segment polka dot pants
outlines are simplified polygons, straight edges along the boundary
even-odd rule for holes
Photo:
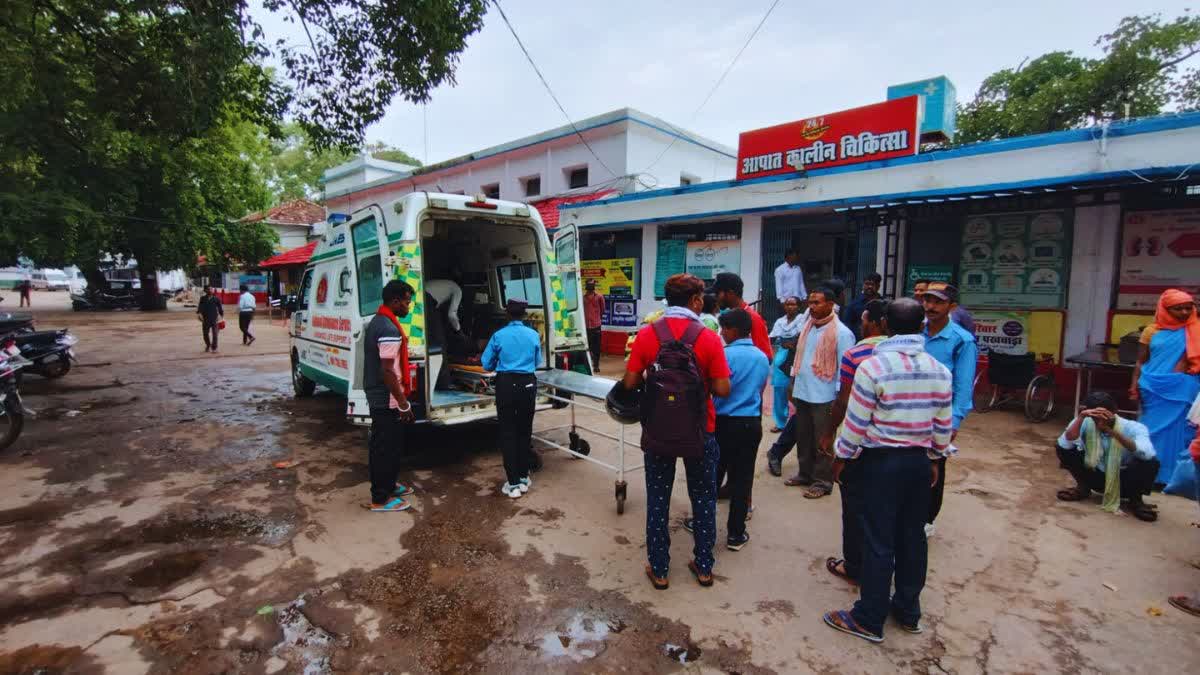
[[[684,460],[688,490],[694,522],[694,543],[693,556],[701,573],[710,573],[714,563],[713,550],[716,536],[716,470],[719,457],[719,448],[714,436],[706,434],[704,457]],[[649,562],[655,575],[661,578],[667,577],[670,563],[670,537],[668,527],[671,497],[676,468],[676,458],[645,454],[645,471],[647,502],[647,547]]]

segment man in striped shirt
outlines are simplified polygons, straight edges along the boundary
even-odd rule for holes
[[[860,576],[860,598],[851,610],[827,612],[823,618],[829,626],[874,642],[883,642],[883,624],[890,613],[904,631],[921,633],[919,596],[926,578],[927,550],[923,528],[930,501],[930,486],[937,480],[937,465],[930,460],[952,453],[952,378],[948,369],[926,353],[922,334],[923,308],[914,300],[903,298],[890,302],[887,313],[889,338],[875,346],[875,354],[859,364],[843,427],[836,442],[835,480],[839,479],[847,460],[855,460],[855,481],[861,489],[860,518],[863,529],[864,556]],[[895,594],[890,594],[893,571],[895,576]]]

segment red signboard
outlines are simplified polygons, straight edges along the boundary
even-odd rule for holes
[[[862,107],[742,133],[739,139],[737,180],[790,173],[806,169],[820,168],[913,155],[917,153],[921,107],[920,96],[909,96]]]

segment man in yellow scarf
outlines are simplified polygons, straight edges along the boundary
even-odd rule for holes
[[[1136,421],[1119,417],[1114,399],[1106,392],[1092,392],[1083,402],[1083,408],[1057,441],[1057,452],[1061,466],[1074,476],[1077,486],[1058,491],[1057,497],[1063,501],[1080,501],[1088,498],[1093,490],[1103,493],[1101,508],[1113,513],[1122,508],[1142,521],[1152,522],[1158,518],[1155,507],[1144,502],[1143,497],[1151,491],[1159,466],[1147,427]]]

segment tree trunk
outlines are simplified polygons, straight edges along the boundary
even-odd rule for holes
[[[87,290],[94,292],[107,292],[109,288],[107,279],[97,265],[84,264],[79,266],[87,282]]]
[[[166,310],[166,305],[160,296],[157,275],[155,270],[146,270],[139,267],[139,273],[141,281],[141,308],[143,311],[160,310]]]

